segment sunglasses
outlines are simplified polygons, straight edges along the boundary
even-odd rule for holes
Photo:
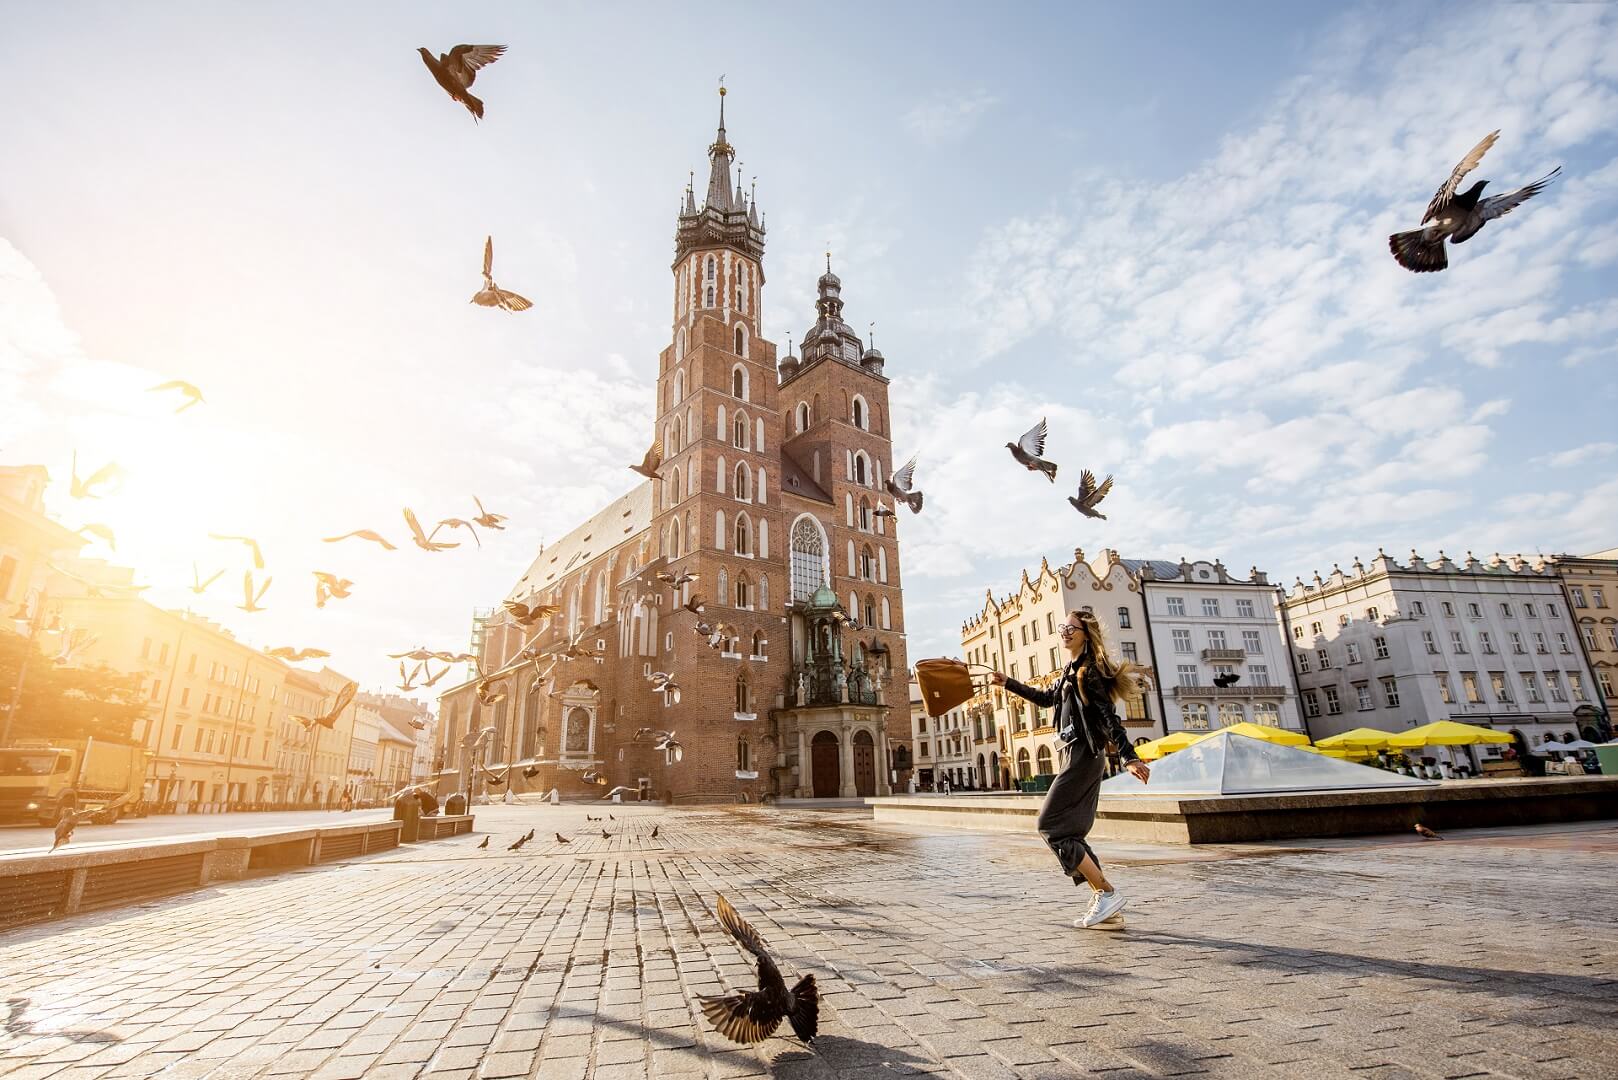
[[[1065,623],[1057,629],[1057,633],[1064,641],[1079,632],[1083,628],[1070,624]]]

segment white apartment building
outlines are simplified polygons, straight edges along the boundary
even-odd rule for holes
[[[1220,561],[1124,560],[1120,563],[1137,585],[1143,602],[1153,664],[1158,674],[1154,689],[1169,732],[1215,730],[1243,721],[1301,731],[1304,726],[1290,664],[1290,652],[1276,611],[1277,590],[1255,566],[1247,579],[1234,578]],[[1234,684],[1220,687],[1214,680],[1220,676],[1235,676]]]
[[[1356,557],[1347,573],[1339,567],[1308,585],[1299,579],[1282,602],[1307,725],[1316,739],[1360,726],[1395,731],[1446,718],[1510,731],[1519,738],[1519,752],[1552,738],[1578,733],[1581,717],[1597,714],[1598,695],[1554,566],[1517,557],[1453,562],[1442,553],[1431,562],[1414,552],[1402,566],[1382,552],[1367,566]],[[1480,748],[1483,760],[1499,754],[1492,748]]]
[[[976,787],[984,774],[975,767],[975,746],[968,709],[964,705],[955,707],[938,717],[929,717],[924,709],[918,682],[912,679],[910,685],[911,741],[914,748],[914,777],[919,790],[933,790],[945,776],[953,788],[958,790]]]

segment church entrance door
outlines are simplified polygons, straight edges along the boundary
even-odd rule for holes
[[[836,735],[829,731],[821,731],[814,736],[811,746],[811,763],[813,798],[834,798],[838,796],[840,787],[839,741]]]
[[[855,733],[853,737],[853,763],[856,792],[860,797],[872,796],[876,794],[874,741],[870,733],[862,730]]]

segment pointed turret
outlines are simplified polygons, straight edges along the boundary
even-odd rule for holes
[[[694,185],[688,189],[685,205],[680,215],[676,238],[676,260],[697,247],[729,246],[757,261],[762,259],[765,232],[755,203],[750,203],[744,192],[739,168],[732,184],[731,170],[735,167],[735,148],[728,140],[725,117],[725,88],[721,85],[719,121],[714,142],[709,146],[710,174],[704,202],[699,210],[694,195]]]
[[[720,101],[720,112],[716,140],[708,149],[711,165],[710,177],[705,204],[707,208],[728,211],[736,209],[729,188],[729,172],[734,155],[734,149],[728,142],[726,136],[724,109],[725,89],[722,85],[719,89]]]

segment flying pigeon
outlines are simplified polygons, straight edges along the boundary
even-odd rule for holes
[[[1071,496],[1067,499],[1080,513],[1088,517],[1106,520],[1106,515],[1095,509],[1096,505],[1106,498],[1111,489],[1113,478],[1109,475],[1098,487],[1093,472],[1084,469],[1081,473],[1080,487],[1076,496]]]
[[[419,47],[417,51],[439,85],[455,100],[463,104],[478,122],[484,116],[484,102],[467,91],[475,80],[478,70],[498,60],[506,50],[505,45],[476,45],[460,44],[436,58],[424,47]]]
[[[620,785],[615,787],[601,798],[604,801],[610,800],[615,796],[622,794],[637,794],[636,790],[629,787]]]
[[[84,810],[64,814],[56,824],[54,832],[54,840],[51,851],[70,841],[74,831],[78,826],[89,822],[96,816],[112,810],[123,805],[130,797],[126,794],[98,809]]]
[[[659,571],[656,576],[661,581],[677,589],[690,582],[698,580],[700,575],[690,573],[682,570],[677,572]]]
[[[1457,244],[1470,239],[1490,220],[1503,216],[1543,190],[1561,171],[1560,165],[1545,176],[1515,191],[1483,199],[1481,194],[1488,181],[1478,181],[1465,191],[1456,193],[1461,180],[1478,165],[1500,135],[1497,129],[1485,137],[1462,159],[1428,205],[1420,229],[1393,234],[1389,239],[1390,250],[1399,264],[1416,273],[1441,271],[1449,265],[1444,240]]]
[[[899,502],[906,504],[915,514],[921,510],[923,502],[923,493],[912,489],[917,458],[913,456],[907,464],[889,476],[885,489]]]
[[[266,577],[255,594],[252,571],[244,571],[244,605],[237,605],[239,610],[251,613],[266,610],[257,603],[263,598],[272,581],[273,577]]]
[[[808,1045],[816,1035],[818,1028],[818,992],[813,974],[805,975],[789,990],[762,937],[734,909],[722,895],[717,900],[717,915],[722,926],[758,963],[758,989],[725,996],[701,996],[699,1000],[704,1014],[720,1033],[737,1043],[748,1044],[761,1042],[771,1036],[784,1018],[789,1021],[794,1032]]]
[[[181,380],[171,380],[149,388],[147,392],[165,392],[171,390],[177,390],[187,399],[186,403],[175,409],[175,413],[182,412],[203,401],[202,392],[194,385]]]
[[[265,565],[260,546],[255,539],[245,536],[225,535],[209,533],[209,537],[216,540],[240,542],[250,548],[254,569],[264,570]]]
[[[477,524],[493,530],[504,530],[507,516],[487,511],[478,497],[474,495],[473,497],[480,513],[472,519]]]
[[[517,624],[526,627],[546,618],[552,618],[560,613],[561,609],[558,605],[544,604],[528,604],[523,602],[507,600],[503,602],[503,606]]]
[[[511,312],[520,312],[533,307],[532,302],[517,293],[498,287],[492,277],[492,236],[488,236],[486,240],[482,274],[484,281],[484,287],[475,294],[471,302],[480,306],[495,307]]]
[[[1058,467],[1055,463],[1044,459],[1047,425],[1046,419],[1042,418],[1037,425],[1021,436],[1017,442],[1005,444],[1010,451],[1014,459],[1030,471],[1044,473],[1050,481],[1054,484]]]
[[[403,515],[412,534],[413,542],[424,551],[435,552],[455,548],[459,546],[458,542],[440,542],[432,540],[423,530],[414,513],[409,507],[404,507]]]
[[[294,663],[309,659],[330,657],[330,653],[324,650],[316,648],[296,648],[288,646],[265,649],[267,655]]]
[[[222,570],[215,573],[205,581],[201,579],[200,570],[197,563],[193,562],[194,582],[191,591],[198,595],[203,594],[213,582],[217,580],[226,571]]]
[[[1228,672],[1215,675],[1213,679],[1215,686],[1222,688],[1227,688],[1234,685],[1240,678],[1239,674],[1232,672]]]
[[[121,484],[127,473],[122,467],[115,463],[109,463],[91,474],[88,478],[81,480],[76,472],[76,451],[74,451],[70,468],[70,495],[77,500],[89,497],[98,498],[102,495],[92,489],[104,484]]]
[[[396,550],[395,546],[374,530],[366,529],[359,529],[335,537],[323,538],[324,543],[336,543],[349,538],[358,538],[370,541],[378,544],[385,550],[391,551]]]
[[[473,523],[461,518],[453,517],[440,520],[428,535],[429,541],[441,529],[447,527],[452,529],[465,528],[471,532],[478,547],[481,547],[481,541],[477,534]]]
[[[885,504],[879,502],[873,510],[873,516],[879,518],[892,518],[897,516],[895,510]]]
[[[522,774],[526,779],[531,779],[538,775],[541,770],[536,766],[528,766],[523,769]]]
[[[705,612],[706,603],[700,595],[693,595],[689,601],[682,605],[683,609],[699,616]]]
[[[631,470],[650,479],[661,479],[659,472],[663,459],[663,451],[660,439],[654,441],[640,464],[629,466]]]
[[[655,671],[646,677],[652,684],[652,692],[657,693],[663,693],[671,696],[672,704],[679,704],[681,697],[681,690],[671,673]]]

